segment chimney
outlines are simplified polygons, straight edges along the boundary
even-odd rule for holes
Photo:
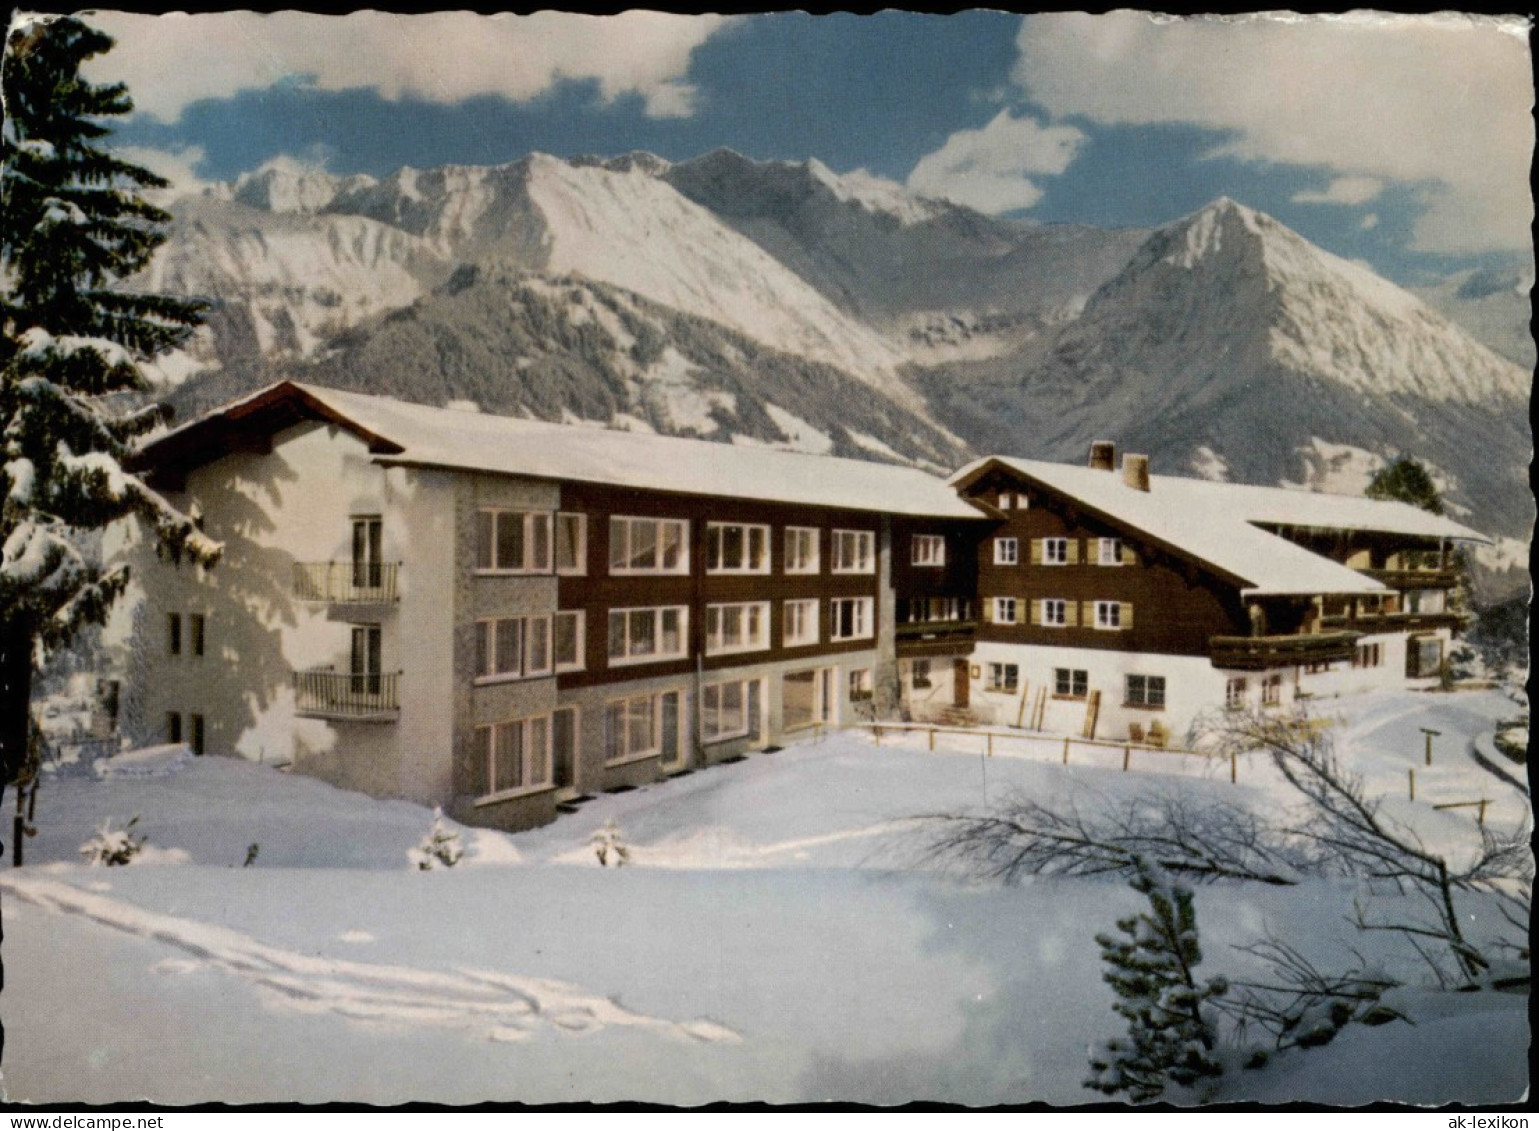
[[[1148,492],[1150,488],[1149,459],[1147,455],[1129,453],[1123,456],[1123,478],[1126,485],[1132,489]]]
[[[1116,452],[1115,443],[1108,441],[1093,441],[1090,446],[1089,457],[1089,468],[1098,470],[1115,471],[1115,456]]]

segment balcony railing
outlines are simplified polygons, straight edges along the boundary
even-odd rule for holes
[[[296,703],[296,714],[305,717],[370,721],[394,721],[399,715],[398,687],[399,673],[356,673],[320,669],[292,672]]]
[[[1447,610],[1436,612],[1413,612],[1367,613],[1351,617],[1343,615],[1328,615],[1320,618],[1321,627],[1349,630],[1360,633],[1378,633],[1434,630],[1443,627],[1457,629],[1464,627],[1467,617],[1462,613]]]
[[[1211,662],[1216,668],[1243,671],[1259,671],[1279,667],[1351,659],[1360,633],[1355,631],[1245,637],[1239,636],[1215,636],[1210,639]]]
[[[1458,571],[1452,568],[1395,568],[1391,569],[1361,569],[1360,572],[1393,588],[1401,590],[1451,588],[1458,583]]]
[[[906,656],[944,653],[959,648],[970,649],[975,639],[977,622],[969,620],[929,621],[905,622],[896,625],[896,644],[898,654]]]
[[[398,562],[364,562],[332,561],[326,562],[293,563],[293,587],[295,597],[300,600],[341,604],[389,604],[398,601],[397,580]]]

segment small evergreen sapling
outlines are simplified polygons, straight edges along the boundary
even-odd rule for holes
[[[435,806],[432,826],[429,833],[411,854],[419,870],[428,871],[438,866],[451,867],[458,863],[463,855],[459,832],[444,828],[441,808]]]
[[[594,847],[596,857],[601,866],[608,867],[612,858],[615,867],[619,868],[629,862],[630,854],[629,848],[621,843],[619,830],[614,821],[610,820],[602,829],[595,832],[589,840]]]
[[[115,866],[128,865],[144,846],[144,837],[132,835],[139,818],[135,815],[122,830],[112,830],[110,817],[101,827],[79,850],[88,865]]]
[[[1107,968],[1103,976],[1119,996],[1114,1009],[1128,1021],[1127,1038],[1111,1038],[1090,1051],[1092,1074],[1085,1084],[1109,1095],[1124,1092],[1136,1103],[1158,1099],[1169,1082],[1188,1087],[1222,1072],[1212,1055],[1215,1033],[1203,1005],[1227,992],[1227,982],[1217,977],[1199,986],[1192,970],[1202,959],[1190,889],[1171,880],[1160,868],[1140,856],[1134,858],[1135,873],[1129,886],[1147,897],[1150,909],[1118,921],[1118,928],[1126,938],[1105,934],[1096,936]]]

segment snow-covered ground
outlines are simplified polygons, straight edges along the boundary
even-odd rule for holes
[[[596,800],[548,827],[514,836],[463,828],[465,858],[456,868],[418,871],[408,856],[433,824],[429,809],[374,800],[252,763],[142,751],[128,773],[55,775],[45,781],[26,869],[0,872],[5,918],[5,1094],[10,1101],[478,1101],[908,1101],[1085,1103],[1106,1098],[1083,1088],[1087,1045],[1122,1032],[1093,937],[1139,907],[1139,896],[1115,879],[1039,879],[1015,888],[976,883],[918,866],[919,814],[980,809],[1018,793],[1088,809],[1154,789],[1275,806],[1280,788],[1266,765],[1242,762],[1234,785],[1226,765],[1187,755],[1136,752],[1125,774],[1119,751],[1076,750],[1064,767],[1059,742],[1000,742],[987,758],[977,737],[901,738],[843,734]],[[1207,1099],[1500,1103],[1527,1093],[1527,996],[1433,991],[1425,967],[1398,935],[1361,935],[1347,921],[1364,887],[1315,879],[1297,886],[1207,885],[1195,891],[1206,976],[1256,973],[1240,947],[1273,932],[1327,967],[1344,968],[1357,952],[1407,984],[1389,999],[1415,1022],[1350,1028],[1324,1049],[1276,1055],[1263,1070],[1231,1069]],[[1487,824],[1512,828],[1527,818],[1527,797],[1472,759],[1469,745],[1513,709],[1497,692],[1370,696],[1328,703],[1340,752],[1435,849],[1456,854],[1478,842],[1473,810],[1434,811],[1435,803],[1488,798]],[[77,849],[108,818],[116,830],[134,816],[152,849],[126,868],[85,867]],[[599,867],[591,841],[611,824],[630,853],[626,868]],[[1421,726],[1439,730],[1431,769],[1424,765]],[[1417,767],[1417,801],[1407,799],[1408,767]]]

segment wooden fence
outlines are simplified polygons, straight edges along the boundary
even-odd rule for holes
[[[958,735],[981,740],[983,755],[994,756],[996,746],[1006,749],[1012,743],[1039,749],[1045,745],[1061,746],[1061,763],[1068,766],[1074,747],[1122,750],[1122,770],[1130,770],[1133,753],[1173,754],[1211,759],[1225,756],[1187,748],[1126,741],[1122,742],[1071,736],[1058,736],[1032,732],[1018,733],[924,723],[882,722],[815,723],[815,733],[820,739],[825,732],[860,730],[871,733],[875,744],[880,747],[884,733],[925,733],[929,751],[935,751],[936,735]],[[1237,782],[1238,759],[1232,752],[1228,757],[1231,782]]]

